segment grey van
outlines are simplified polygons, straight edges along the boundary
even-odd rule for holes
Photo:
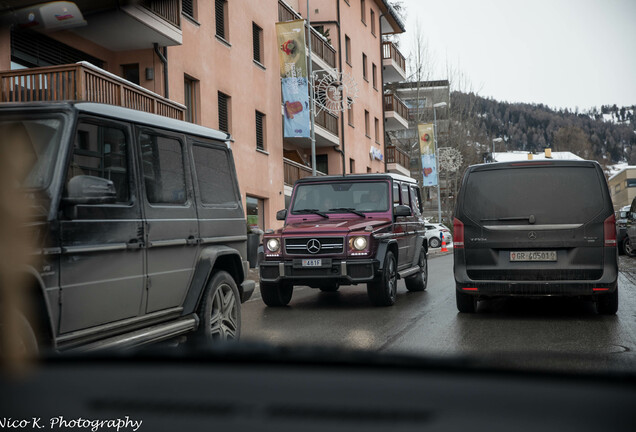
[[[615,217],[606,180],[599,164],[592,161],[554,161],[494,163],[470,166],[464,176],[455,209],[454,230],[454,271],[457,307],[460,312],[474,312],[478,300],[499,296],[577,296],[595,300],[598,313],[615,314],[618,307],[618,257],[616,243]]]
[[[240,334],[240,304],[249,298],[255,287],[254,281],[248,280],[248,264],[246,260],[246,222],[237,182],[229,135],[189,123],[120,107],[91,103],[29,103],[25,104],[0,104],[0,129],[3,135],[30,154],[31,168],[22,182],[34,210],[28,225],[40,243],[37,263],[25,269],[28,279],[24,294],[34,307],[33,319],[24,322],[21,335],[27,348],[46,347],[58,351],[75,348],[88,349],[140,345],[188,334],[204,340],[238,338]]]

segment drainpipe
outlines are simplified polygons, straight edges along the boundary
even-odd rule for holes
[[[168,70],[167,47],[163,47],[163,54],[159,49],[158,43],[154,43],[154,50],[157,55],[162,63],[164,68],[164,95],[166,99],[169,99],[169,89]]]

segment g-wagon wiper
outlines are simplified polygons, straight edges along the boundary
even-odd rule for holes
[[[506,217],[496,218],[487,218],[481,219],[482,223],[484,221],[508,221],[523,220],[527,220],[530,224],[534,224],[536,220],[535,216],[533,215],[529,215],[531,216]]]
[[[315,214],[320,216],[324,218],[329,218],[326,214],[322,212],[317,209],[304,209],[300,210],[296,210],[292,212],[295,213],[304,213]]]
[[[341,207],[343,208],[332,208],[328,210],[331,211],[343,211],[355,214],[362,217],[366,217],[365,213],[364,213],[353,208],[347,208]]]

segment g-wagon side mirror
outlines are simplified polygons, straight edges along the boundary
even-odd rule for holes
[[[84,204],[106,204],[115,203],[117,194],[113,182],[107,179],[99,177],[86,175],[79,175],[71,178],[68,183],[67,192],[67,196],[62,200],[66,203],[71,205]]]
[[[276,219],[279,220],[283,221],[286,219],[287,213],[287,211],[288,210],[284,209],[279,211],[276,213]]]
[[[397,217],[404,217],[411,216],[411,210],[409,206],[403,205],[398,205],[394,207],[393,212],[394,216]]]

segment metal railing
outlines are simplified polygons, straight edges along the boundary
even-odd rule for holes
[[[407,71],[406,70],[406,62],[405,58],[393,43],[394,42],[383,42],[382,45],[383,59],[392,59],[396,62],[403,72]]]
[[[387,164],[396,163],[406,168],[406,169],[410,169],[410,158],[407,152],[398,147],[394,146],[386,146],[386,152],[385,150],[386,160]]]
[[[80,62],[74,64],[6,71],[0,72],[0,89],[1,93],[0,102],[60,101],[69,100],[103,103],[120,106],[156,114],[176,119],[184,120],[185,106],[164,98],[150,91],[85,62]]]
[[[333,134],[339,137],[338,126],[338,118],[337,116],[323,110],[320,110],[315,116],[315,124],[316,124],[324,128]]]
[[[395,111],[406,120],[410,117],[408,117],[409,114],[408,109],[404,103],[394,94],[390,93],[384,95],[384,110],[388,112],[389,111]]]
[[[180,8],[181,4],[180,0],[141,0],[139,4],[142,6],[176,27],[180,29]]]
[[[308,167],[293,161],[289,159],[283,158],[284,168],[284,183],[290,186],[294,185],[296,181],[302,178],[312,176],[312,169]],[[317,175],[324,176],[325,174],[317,170]]]

